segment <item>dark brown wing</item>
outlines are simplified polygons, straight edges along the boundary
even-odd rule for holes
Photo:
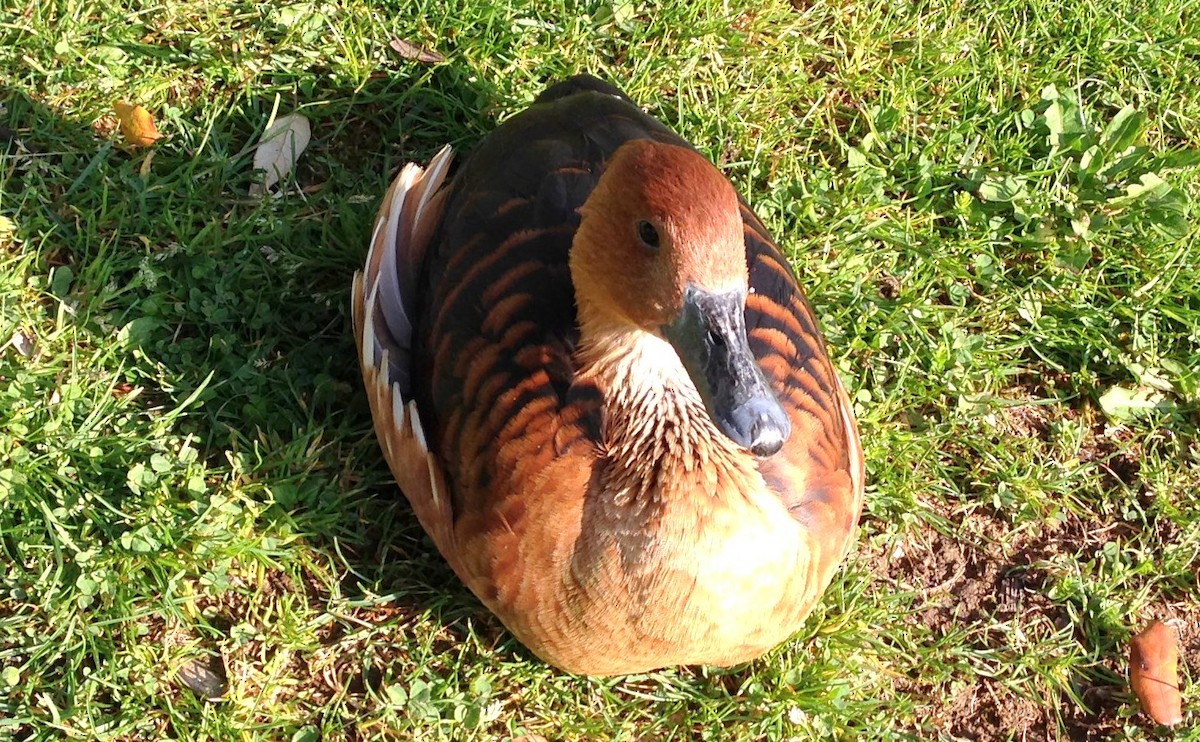
[[[484,140],[456,175],[447,197],[441,229],[428,250],[419,288],[416,358],[417,398],[449,477],[456,518],[469,510],[495,506],[495,499],[526,489],[553,460],[577,453],[587,466],[599,440],[599,392],[575,383],[574,349],[578,339],[574,293],[568,266],[569,251],[579,220],[578,209],[590,194],[610,154],[625,141],[636,138],[675,139],[674,135],[634,106],[615,89],[589,78],[577,78],[548,90],[534,106],[509,120]]]

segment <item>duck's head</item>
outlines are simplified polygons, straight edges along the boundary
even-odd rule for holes
[[[714,422],[732,441],[762,457],[777,453],[790,433],[790,421],[769,387],[749,347],[744,316],[748,279],[745,242],[738,199],[730,183],[711,163],[690,148],[637,139],[619,147],[582,210],[582,220],[571,254],[571,270],[581,308],[586,304],[589,317],[602,318],[606,323],[653,333],[667,340],[674,348]]]

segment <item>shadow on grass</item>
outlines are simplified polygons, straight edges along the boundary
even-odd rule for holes
[[[295,101],[237,96],[216,105],[156,112],[165,138],[151,150],[125,150],[113,120],[75,121],[13,89],[0,89],[7,111],[0,139],[12,162],[7,191],[24,194],[17,206],[24,222],[39,225],[38,272],[68,276],[61,296],[88,337],[109,338],[121,348],[116,391],[131,414],[170,422],[170,433],[189,438],[207,467],[208,492],[241,493],[259,506],[255,528],[310,550],[278,583],[278,590],[302,591],[312,610],[338,612],[334,605],[367,606],[355,619],[370,622],[374,608],[395,627],[428,613],[443,630],[445,647],[464,642],[477,628],[486,644],[501,644],[528,656],[461,584],[423,535],[379,454],[361,381],[348,306],[351,278],[365,256],[376,208],[393,174],[407,161],[424,162],[447,141],[466,151],[493,125],[502,106],[495,89],[451,65],[412,69],[412,77],[382,72],[353,90],[324,81]],[[296,109],[312,120],[313,140],[279,198],[250,197],[252,147],[276,104],[281,114]],[[251,610],[242,599],[200,596],[199,632],[219,641]],[[116,542],[130,527],[115,513],[110,522],[93,523],[98,536]],[[124,469],[104,484],[116,502],[126,498]],[[378,683],[379,668],[367,668],[349,686]],[[269,584],[255,586],[260,595],[277,589]]]

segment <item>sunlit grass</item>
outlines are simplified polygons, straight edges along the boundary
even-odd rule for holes
[[[780,3],[564,4],[168,3],[128,7],[87,1],[29,3],[0,17],[0,662],[0,738],[209,739],[508,738],[723,739],[1144,738],[1150,729],[1123,687],[1126,639],[1151,617],[1178,619],[1189,675],[1200,644],[1196,557],[1200,544],[1200,263],[1197,259],[1200,127],[1200,19],[1182,3]],[[871,479],[860,545],[802,634],[757,663],[727,670],[688,668],[608,681],[566,677],[535,660],[453,579],[392,486],[372,433],[349,328],[348,291],[384,187],[403,161],[428,159],[445,141],[465,150],[554,79],[581,70],[608,76],[721,164],[793,257],[857,404]],[[279,198],[249,197],[251,148],[273,111],[300,111],[313,122],[313,141]],[[116,99],[144,104],[166,137],[151,150],[124,148],[111,108]],[[425,66],[389,50],[394,36],[445,54],[447,62]],[[209,702],[180,684],[180,671],[209,680],[222,698]]]

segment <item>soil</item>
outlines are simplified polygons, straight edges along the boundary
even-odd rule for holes
[[[965,630],[969,646],[983,650],[1019,650],[1017,636],[1028,645],[1068,628],[1072,622],[1064,609],[1045,596],[1045,573],[1036,565],[1062,549],[1077,553],[1104,536],[1077,520],[1034,534],[1018,534],[1006,548],[1001,538],[1012,528],[999,518],[975,513],[964,520],[959,533],[950,537],[925,525],[894,550],[886,572],[898,589],[915,591],[918,597],[908,621],[926,627],[934,638]],[[904,690],[930,701],[928,724],[950,738],[970,740],[1051,740],[1059,738],[1059,712],[1072,740],[1108,739],[1118,727],[1119,689],[1108,687],[1089,689],[1084,698],[1091,708],[1054,708],[1042,699],[1023,696],[1008,687],[1003,677],[991,678],[978,674],[968,678],[958,678],[949,686],[932,686],[912,680]]]
[[[915,594],[912,611],[905,619],[916,631],[925,630],[934,642],[952,633],[965,634],[966,646],[983,650],[1020,652],[1037,646],[1037,640],[1072,630],[1072,619],[1065,606],[1050,600],[1050,561],[1056,554],[1091,554],[1113,540],[1122,541],[1134,536],[1131,524],[1097,517],[1086,520],[1069,515],[1066,521],[1014,526],[988,506],[976,505],[967,513],[952,511],[946,504],[933,504],[933,522],[942,522],[940,530],[923,522],[908,531],[899,541],[877,549],[888,552],[868,556],[877,574],[897,590]],[[1000,674],[995,679],[978,672],[956,674],[950,683],[932,684],[916,679],[927,675],[913,671],[913,679],[900,682],[900,691],[927,704],[913,732],[922,737],[932,731],[940,738],[971,740],[1100,740],[1112,738],[1129,722],[1131,696],[1126,687],[1127,648],[1121,646],[1087,677],[1071,678],[1084,706],[1061,694],[1055,703],[1013,691],[1018,684]],[[1125,486],[1139,492],[1139,450],[1123,429],[1097,424],[1085,442],[1079,459],[1097,463],[1103,487]],[[1200,606],[1183,599],[1161,602],[1144,617],[1146,622],[1156,618],[1174,626],[1180,637],[1181,675],[1190,658],[1200,657]],[[1048,439],[1052,422],[1078,414],[1065,408],[1027,405],[1005,409],[995,420],[996,431],[1008,436]],[[1153,725],[1138,715],[1135,720],[1152,736]],[[1074,629],[1076,641],[1086,645],[1086,638]],[[1130,626],[1130,634],[1144,626]]]

